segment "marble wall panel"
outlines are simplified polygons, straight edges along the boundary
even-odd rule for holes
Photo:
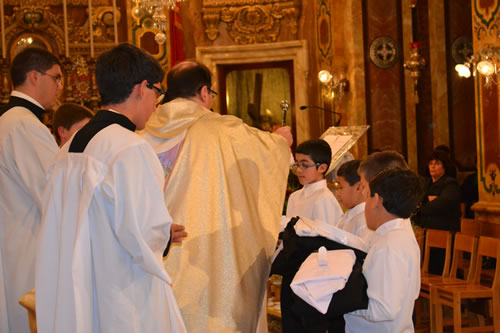
[[[376,149],[385,150],[394,150],[405,153],[406,149],[405,139],[404,104],[402,63],[401,54],[401,10],[400,1],[390,0],[381,1],[365,1],[363,13],[365,64],[367,121],[373,127],[369,130],[368,141],[369,152]],[[400,51],[400,58],[392,67],[384,69],[378,67],[369,59],[369,48],[374,39],[381,36],[386,36],[395,41]]]

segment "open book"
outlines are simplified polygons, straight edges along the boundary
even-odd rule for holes
[[[332,152],[332,159],[327,174],[337,167],[343,156],[357,141],[368,129],[370,125],[360,125],[358,126],[350,126],[330,127],[322,134],[320,138],[326,141],[330,145]]]

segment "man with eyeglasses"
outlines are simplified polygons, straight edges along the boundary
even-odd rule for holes
[[[143,128],[156,106],[157,92],[165,73],[160,65],[150,54],[130,44],[122,44],[98,56],[96,64],[96,78],[103,108],[64,145],[48,175],[48,184],[44,193],[42,226],[39,233],[36,266],[36,299],[37,327],[40,332],[186,332],[171,286],[171,280],[163,265],[162,256],[169,240],[178,241],[187,234],[175,228],[163,200],[164,177],[161,165],[152,147],[134,131]]]
[[[47,127],[41,121],[46,110],[53,107],[62,88],[62,74],[60,62],[54,55],[42,49],[29,48],[20,52],[13,60],[10,70],[11,79],[14,87],[8,104],[0,109],[0,281],[0,332],[29,332],[27,312],[18,304],[19,298],[34,287],[35,242],[40,225],[42,193],[46,183],[46,174],[58,150],[57,143]]]
[[[174,281],[174,292],[189,332],[251,332],[262,331],[266,324],[265,294],[270,265],[270,259],[276,245],[289,167],[291,136],[289,127],[282,127],[276,135],[246,125],[238,117],[209,112],[216,94],[212,87],[211,73],[205,65],[192,61],[185,61],[173,67],[167,75],[167,92],[164,99],[165,104],[159,106],[146,125],[145,137],[154,147],[163,165],[167,183],[164,191],[166,204],[175,221],[186,226],[191,235],[180,245],[171,249],[165,264]]]

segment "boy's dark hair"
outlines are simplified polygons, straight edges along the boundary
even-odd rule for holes
[[[101,100],[103,106],[122,103],[129,97],[133,90],[134,86],[145,80],[150,84],[154,84],[162,81],[164,76],[164,71],[159,63],[150,55],[144,51],[130,44],[125,43],[115,47],[99,56],[96,63],[96,79],[100,94]]]
[[[92,118],[94,115],[92,111],[85,106],[73,103],[65,103],[60,106],[54,113],[52,126],[55,137],[58,144],[59,144],[61,139],[58,132],[58,128],[61,126],[66,129],[69,130],[73,124],[77,123],[84,119],[88,118]]]
[[[187,98],[196,96],[204,85],[205,86],[210,89],[211,87],[212,79],[210,71],[205,65],[198,62],[189,60],[180,63],[173,67],[167,74],[167,92],[162,103],[168,102],[177,98]]]
[[[391,168],[378,173],[369,183],[371,198],[377,193],[383,200],[383,205],[387,212],[401,218],[408,218],[415,210],[422,197],[422,188],[420,180],[413,172],[407,169],[397,168]]]
[[[357,171],[362,161],[360,160],[353,160],[345,162],[341,165],[337,171],[337,177],[343,177],[349,184],[351,186],[355,185],[356,183],[360,181],[360,177]]]
[[[299,145],[298,145],[296,149],[296,153],[298,153],[310,156],[312,160],[316,163],[323,164],[327,164],[327,171],[331,162],[332,154],[330,145],[324,140],[320,139],[314,139],[303,142]]]
[[[439,151],[435,150],[431,155],[428,160],[428,164],[432,161],[440,161],[443,165],[444,171],[445,169],[445,174],[449,175],[455,168],[449,154],[444,151]]]
[[[404,169],[409,169],[406,162],[402,155],[395,151],[384,151],[370,154],[360,165],[358,171],[361,176],[362,173],[368,183],[377,175],[377,174],[386,169],[394,168],[396,167]]]
[[[56,56],[46,50],[32,47],[33,48],[27,48],[21,51],[14,59],[11,65],[10,72],[12,83],[15,88],[22,85],[26,80],[28,73],[34,70],[40,72],[45,72],[55,65],[62,66]]]

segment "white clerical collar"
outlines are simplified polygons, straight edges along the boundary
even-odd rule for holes
[[[11,92],[11,96],[13,96],[21,98],[27,100],[32,103],[38,106],[44,110],[46,109],[40,104],[40,103],[30,96],[26,94],[16,90],[14,90]]]
[[[322,180],[309,184],[304,185],[303,190],[306,197],[310,195],[327,186],[326,181],[327,180],[323,179]]]

